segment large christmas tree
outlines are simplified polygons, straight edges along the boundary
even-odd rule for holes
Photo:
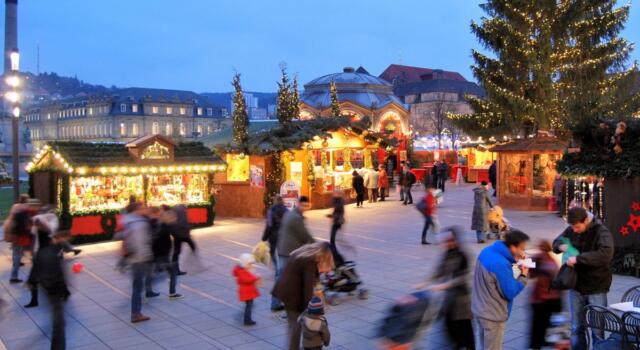
[[[238,145],[244,144],[248,138],[248,133],[249,119],[240,81],[240,73],[235,73],[232,84],[234,87],[235,91],[233,99],[234,108],[233,113],[233,141]]]
[[[481,136],[493,136],[524,133],[529,134],[536,130],[552,130],[558,133],[564,133],[582,120],[628,112],[637,105],[638,97],[621,91],[622,81],[629,78],[633,70],[624,68],[632,45],[618,36],[628,16],[629,6],[616,7],[616,0],[515,1],[507,0],[489,0],[481,6],[487,15],[480,23],[472,23],[471,30],[486,49],[493,53],[493,58],[476,50],[471,51],[474,59],[473,73],[486,92],[486,98],[467,97],[475,113],[455,116],[456,123],[468,133]]]

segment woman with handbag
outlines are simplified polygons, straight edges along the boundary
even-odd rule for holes
[[[530,349],[540,349],[547,344],[545,340],[546,329],[550,326],[551,315],[562,310],[561,294],[559,290],[552,288],[552,283],[558,272],[558,266],[551,254],[552,247],[550,242],[543,240],[538,243],[539,253],[532,258],[536,264],[536,268],[531,270],[530,278],[535,278],[534,290],[531,295],[532,318],[530,337]]]

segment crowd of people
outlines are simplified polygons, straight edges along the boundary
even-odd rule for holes
[[[425,196],[415,205],[425,218],[422,234],[422,244],[438,243],[442,248],[442,257],[432,276],[415,288],[443,295],[438,314],[442,316],[449,341],[455,349],[501,349],[513,302],[529,283],[534,283],[530,299],[532,314],[529,348],[539,349],[547,345],[545,334],[553,314],[562,310],[562,291],[553,286],[559,267],[551,253],[563,254],[563,264],[575,269],[576,283],[568,291],[569,309],[571,317],[572,349],[587,349],[583,306],[590,305],[606,306],[612,279],[609,267],[613,256],[613,240],[610,232],[585,209],[578,207],[568,209],[568,227],[552,242],[541,240],[536,243],[537,253],[528,257],[524,251],[531,238],[526,233],[512,228],[481,251],[474,266],[465,249],[464,237],[467,230],[458,225],[440,228],[437,218],[436,190],[445,190],[434,176],[425,182]],[[321,276],[333,274],[346,260],[339,247],[351,246],[340,235],[346,222],[345,198],[342,190],[334,190],[328,242],[316,241],[306,226],[305,213],[310,207],[309,198],[302,196],[294,208],[288,211],[281,196],[276,196],[267,212],[262,241],[268,243],[275,279],[271,292],[271,311],[281,313],[288,323],[288,349],[321,349],[331,343],[330,329],[324,306],[326,299]],[[176,291],[178,276],[186,274],[179,264],[182,245],[187,242],[194,254],[198,249],[191,237],[186,206],[149,207],[133,199],[123,212],[122,224],[114,238],[123,241],[118,266],[121,271],[129,271],[132,277],[131,323],[150,320],[142,311],[143,296],[149,299],[161,295],[153,288],[159,276],[166,275],[169,281],[168,297],[175,300],[184,297]],[[64,302],[70,297],[62,256],[65,252],[77,255],[82,252],[69,244],[67,237],[58,230],[58,218],[51,208],[41,207],[24,195],[12,209],[4,225],[5,239],[11,242],[13,262],[10,283],[22,283],[19,272],[24,254],[30,251],[34,261],[26,284],[31,292],[31,300],[25,307],[38,307],[38,287],[43,288],[52,310],[52,349],[65,349]],[[259,296],[263,279],[255,268],[254,254],[244,253],[230,273],[237,283],[238,300],[244,304],[243,324],[252,327],[256,322],[253,316],[254,302]],[[354,171],[353,186],[356,193],[356,207],[361,207],[367,194],[371,203],[389,196],[389,182],[385,169],[381,167],[362,176]],[[471,228],[479,243],[485,243],[488,235],[487,211],[494,205],[486,181],[473,188],[474,201]],[[407,164],[402,164],[398,184],[400,199],[405,206],[413,203],[412,188],[417,181]],[[427,236],[430,231],[435,234],[430,243]],[[436,172],[436,176],[446,180],[446,176]]]

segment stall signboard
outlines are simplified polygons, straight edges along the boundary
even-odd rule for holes
[[[250,183],[251,187],[264,188],[265,185],[264,180],[264,171],[263,167],[256,165],[250,165]]]
[[[249,181],[250,173],[250,166],[249,157],[243,154],[239,155],[235,154],[227,154],[226,158],[227,164],[227,181],[234,182],[244,182]]]
[[[298,204],[299,199],[300,195],[300,186],[296,182],[292,181],[285,181],[281,186],[280,190],[280,194],[283,199],[285,206],[289,209],[295,208]]]
[[[290,162],[290,164],[291,180],[295,182],[301,187],[303,175],[303,169],[302,162]]]

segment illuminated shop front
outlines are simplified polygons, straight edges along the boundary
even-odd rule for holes
[[[212,190],[214,173],[226,170],[226,164],[202,144],[194,142],[176,144],[170,139],[157,135],[143,137],[128,144],[108,143],[56,142],[45,145],[33,158],[27,167],[30,177],[30,193],[43,203],[55,206],[61,215],[61,229],[69,229],[75,242],[83,242],[110,239],[119,222],[123,210],[133,199],[144,202],[150,206],[170,205],[186,205],[189,222],[196,226],[211,225],[214,218]]]

